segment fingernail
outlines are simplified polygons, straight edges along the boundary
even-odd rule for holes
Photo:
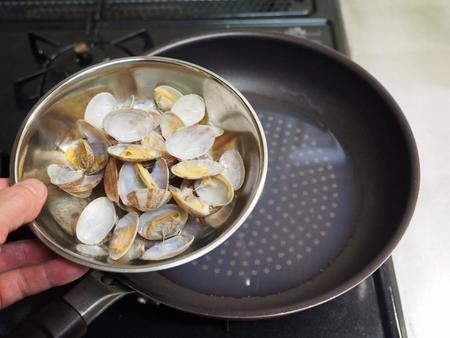
[[[38,199],[41,200],[45,199],[47,196],[47,190],[44,184],[38,180],[36,179],[28,179],[24,181],[19,183],[20,184],[24,186],[35,194]]]

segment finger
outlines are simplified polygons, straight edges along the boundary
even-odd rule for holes
[[[0,190],[1,190],[10,186],[10,182],[8,178],[0,178]]]
[[[62,285],[70,282],[82,276],[87,270],[87,268],[79,266],[63,259],[57,258],[37,265],[25,267],[10,271],[0,274],[0,310],[25,297],[48,289],[52,287]]]
[[[47,197],[47,190],[44,184],[35,179],[29,179],[10,187],[4,189],[0,191],[0,244],[5,242],[8,233],[16,229],[21,225],[35,219],[39,213]]]
[[[46,261],[54,257],[54,254],[40,242],[36,240],[23,240],[19,241],[4,244],[0,253],[0,273],[26,266],[38,264]]]

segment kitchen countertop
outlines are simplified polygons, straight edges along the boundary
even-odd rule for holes
[[[375,76],[390,92],[402,108],[412,128],[419,151],[421,170],[421,185],[416,210],[407,233],[393,254],[407,330],[409,337],[448,337],[448,304],[450,300],[450,228],[449,224],[450,202],[450,2],[442,0],[424,1],[417,0],[399,1],[385,0],[375,1],[341,0],[341,8],[350,51],[351,57]]]

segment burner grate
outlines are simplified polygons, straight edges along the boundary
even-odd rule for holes
[[[113,40],[105,40],[96,32],[96,38],[92,38],[62,46],[59,43],[40,35],[33,33],[28,33],[28,37],[31,50],[35,58],[40,64],[40,69],[37,71],[19,78],[14,81],[14,92],[16,100],[19,104],[37,100],[52,86],[66,77],[87,66],[108,59],[123,56],[128,56],[141,55],[152,47],[153,43],[149,34],[145,28],[137,31],[130,33]]]

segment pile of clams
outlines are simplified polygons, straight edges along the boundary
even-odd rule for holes
[[[225,133],[222,129],[209,124],[204,99],[196,94],[184,95],[173,87],[162,85],[154,88],[153,99],[136,99],[133,95],[124,103],[119,103],[112,94],[105,92],[95,95],[87,105],[83,120],[78,120],[75,128],[77,137],[70,136],[58,146],[64,154],[65,160],[48,166],[47,173],[52,183],[67,193],[78,198],[88,198],[103,180],[104,195],[93,200],[83,209],[76,222],[74,233],[79,243],[76,248],[83,254],[93,256],[107,256],[113,260],[161,260],[171,258],[187,250],[194,240],[200,226],[206,225],[209,216],[213,227],[215,215],[230,214],[236,191],[240,189],[244,181],[245,169],[240,153],[231,147],[221,147],[218,139]]]

